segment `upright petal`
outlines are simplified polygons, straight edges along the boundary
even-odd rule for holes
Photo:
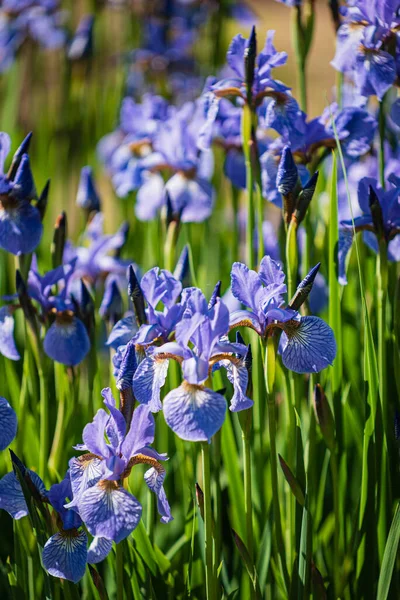
[[[220,429],[225,419],[226,407],[226,401],[223,396],[205,387],[192,385],[185,382],[180,386],[172,391],[164,398],[164,416],[167,423],[171,428],[181,439],[191,441],[210,441],[212,436]]]
[[[95,536],[89,546],[87,554],[87,562],[90,564],[96,564],[102,561],[107,557],[110,552],[112,548],[112,541],[105,538]]]
[[[169,360],[154,356],[149,356],[140,363],[133,378],[133,389],[135,397],[139,403],[148,405],[149,409],[153,412],[158,412],[162,407],[160,397],[160,391],[165,382],[168,370]]]
[[[250,269],[245,265],[236,261],[232,266],[231,275],[232,294],[246,306],[257,312],[258,308],[257,298],[262,292],[263,287],[260,279],[256,272]]]
[[[155,429],[155,423],[154,418],[148,406],[144,405],[140,405],[134,410],[130,428],[121,447],[121,451],[123,456],[128,459],[138,452],[144,447],[150,444],[154,441]]]
[[[93,419],[92,422],[87,424],[84,429],[82,435],[84,443],[89,451],[98,456],[104,458],[108,458],[110,455],[110,450],[105,439],[105,431],[109,416],[104,409],[99,409]]]
[[[16,414],[14,410],[5,398],[0,397],[0,450],[3,450],[7,448],[16,436],[17,428],[17,418]]]
[[[0,308],[0,353],[7,358],[14,360],[19,360],[20,356],[16,347],[13,334],[14,328],[14,319],[11,312],[10,307],[6,306]]]
[[[87,559],[87,536],[85,532],[73,529],[66,531],[61,531],[52,536],[46,543],[43,549],[42,557],[43,565],[51,575],[77,583],[85,574]]]
[[[135,528],[138,524],[141,517],[142,507],[138,501],[128,492],[114,481],[101,481],[94,486],[86,490],[79,500],[78,506],[81,517],[90,533],[95,536],[103,537],[117,543],[126,538]]]
[[[104,399],[104,403],[110,412],[111,416],[106,426],[106,434],[111,443],[114,448],[118,448],[124,439],[126,431],[126,421],[121,411],[116,406],[116,402],[113,396],[110,388],[104,388],[101,393]]]
[[[68,505],[66,505],[67,509],[77,505],[77,500],[82,493],[88,488],[93,486],[102,478],[103,470],[103,461],[93,454],[85,454],[76,458],[72,458],[69,462],[69,470],[73,497],[73,501]]]
[[[259,277],[263,283],[267,286],[274,284],[282,284],[285,279],[285,274],[279,262],[275,261],[269,256],[264,256],[261,261],[258,273]]]
[[[282,356],[282,360],[285,367],[298,373],[311,373],[318,372],[330,365],[331,365],[336,355],[336,344],[334,334],[331,328],[322,319],[312,316],[302,317],[298,325],[288,325],[283,332],[281,337],[279,351]]]
[[[135,318],[133,314],[129,314],[117,322],[113,328],[107,340],[106,344],[110,346],[116,350],[119,346],[127,344],[136,333],[137,333],[138,329]]]

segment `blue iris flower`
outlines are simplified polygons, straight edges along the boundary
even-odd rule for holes
[[[28,145],[30,137],[26,139],[15,154],[14,161],[18,160],[18,168],[12,177],[4,174],[4,163],[10,148],[10,137],[5,133],[0,133],[0,248],[17,255],[30,253],[36,248],[40,241],[43,229],[39,210],[32,204],[32,200],[36,199],[36,191],[30,166],[29,155],[20,151],[23,147]]]
[[[322,319],[312,316],[303,317],[293,308],[283,306],[283,298],[286,293],[285,275],[280,265],[266,255],[261,261],[258,272],[251,270],[245,265],[241,263],[234,263],[231,273],[232,294],[250,310],[239,310],[230,315],[230,327],[246,326],[252,328],[264,339],[274,332],[281,331],[279,350],[285,367],[298,373],[309,373],[318,372],[332,364],[336,354],[336,345],[333,331]]]
[[[4,0],[1,5],[0,12],[0,72],[7,70],[12,64],[19,49],[28,37],[45,49],[53,49],[62,47],[66,40],[66,33],[61,25],[64,16],[59,9],[59,0],[29,0],[24,1],[18,0]]]
[[[138,524],[143,510],[138,500],[121,485],[121,480],[128,478],[134,465],[145,464],[150,467],[143,477],[150,490],[157,495],[158,508],[163,524],[173,520],[163,486],[166,471],[160,462],[167,460],[167,455],[156,452],[150,445],[154,440],[155,428],[154,418],[148,407],[140,406],[135,409],[128,432],[124,416],[117,408],[110,389],[106,388],[102,392],[104,403],[109,412],[101,408],[97,413],[92,422],[87,425],[83,432],[83,444],[76,448],[88,451],[78,458],[71,459],[69,468],[73,495],[73,499],[66,507],[77,511],[88,530],[91,534],[117,543],[127,537]]]
[[[393,174],[388,177],[391,187],[385,191],[380,187],[376,179],[369,177],[365,177],[358,182],[358,202],[362,213],[354,219],[355,232],[362,231],[365,243],[377,253],[381,238],[387,244],[388,260],[398,262],[400,258],[400,177]],[[340,224],[339,239],[339,280],[342,285],[347,284],[346,271],[346,260],[353,241],[353,220],[342,220]],[[376,207],[380,214],[379,225],[374,217],[371,207],[371,200],[375,201]]]
[[[398,12],[398,4],[394,2],[385,2],[381,0],[374,2],[364,2],[350,3],[342,9],[343,20],[337,34],[337,45],[336,54],[332,64],[336,69],[349,75],[353,78],[360,93],[364,96],[376,95],[381,101],[386,91],[394,84],[396,77],[396,63],[392,49],[396,44],[397,29],[400,22]]]
[[[229,409],[236,412],[250,407],[254,403],[246,395],[248,374],[244,359],[248,351],[246,345],[229,342],[227,335],[229,328],[229,311],[219,298],[214,299],[215,303],[210,307],[202,292],[196,288],[186,288],[182,293],[182,303],[186,306],[182,317],[175,329],[175,341],[170,341],[160,346],[153,346],[148,349],[146,358],[139,363],[133,378],[133,392],[138,401],[148,405],[153,412],[161,409],[160,390],[165,383],[169,361],[173,359],[180,363],[184,380],[182,384],[165,397],[163,405],[164,416],[168,425],[182,439],[192,441],[209,441],[222,425],[225,417],[226,407],[225,398],[205,385],[213,370],[220,367],[227,368],[234,387],[234,395]]]

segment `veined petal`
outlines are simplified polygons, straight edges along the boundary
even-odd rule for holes
[[[78,506],[81,517],[89,531],[92,535],[97,536],[104,537],[117,543],[126,538],[135,528],[138,524],[141,517],[142,507],[133,495],[132,495],[114,481],[104,481],[102,480],[94,486],[86,490],[79,500]]]
[[[112,541],[102,537],[95,536],[92,541],[88,549],[87,556],[87,562],[91,564],[96,564],[102,561],[107,557],[110,552],[112,548]]]
[[[17,430],[17,418],[16,414],[14,410],[5,398],[0,397],[0,450],[3,450],[8,447],[15,437]]]
[[[111,332],[107,340],[106,345],[110,346],[116,350],[119,346],[127,344],[136,333],[137,333],[138,329],[135,319],[133,315],[128,315],[123,318],[116,323]]]
[[[90,342],[86,328],[80,319],[73,317],[67,322],[59,322],[55,321],[50,327],[45,336],[43,345],[46,353],[52,360],[70,366],[76,366],[84,359],[90,348]]]
[[[261,330],[260,323],[257,316],[251,311],[242,310],[238,310],[231,313],[230,316],[229,326],[232,328],[240,326],[244,326],[249,327],[257,331],[258,334],[261,335]]]
[[[6,510],[11,516],[13,518],[17,520],[27,515],[28,511],[26,503],[19,480],[14,472],[9,472],[0,481],[0,509]]]
[[[116,406],[116,402],[113,396],[110,388],[104,388],[101,393],[104,399],[104,403],[111,413],[109,420],[106,426],[106,434],[114,448],[118,448],[124,439],[126,431],[126,422],[124,417],[120,410]]]
[[[185,382],[180,386],[172,391],[164,398],[164,416],[167,423],[176,434],[182,439],[190,441],[210,441],[212,436],[219,430],[222,425],[225,418],[226,408],[226,401],[223,396],[205,387],[192,385]]]
[[[333,331],[322,319],[313,316],[301,317],[299,325],[295,326],[288,326],[283,332],[281,337],[279,351],[282,356],[283,364],[289,369],[299,373],[311,373],[318,372],[330,365],[331,365],[336,355],[336,344]]]
[[[0,308],[0,354],[12,360],[19,360],[20,356],[16,347],[13,334],[14,328],[14,319],[8,306],[3,306],[5,307]]]
[[[84,443],[89,450],[91,452],[103,458],[108,458],[110,454],[110,450],[107,444],[104,436],[106,427],[109,417],[108,413],[103,409],[99,409],[93,419],[92,422],[87,424],[84,429],[82,435]]]
[[[101,479],[103,472],[103,462],[96,456],[90,454],[86,454],[76,458],[72,458],[69,462],[69,468],[73,497],[73,501],[65,507],[72,508],[72,506],[76,506],[79,496],[88,488],[93,486]]]
[[[163,487],[163,483],[165,476],[165,471],[156,471],[158,470],[152,466],[144,475],[144,479],[150,490],[154,492],[157,496],[157,508],[159,513],[161,517],[161,523],[167,523],[174,519],[171,514],[169,503],[166,496],[165,491]]]
[[[222,361],[227,371],[227,375],[234,388],[234,394],[231,400],[229,408],[231,412],[238,412],[252,407],[255,402],[246,396],[246,392],[248,385],[249,376],[248,371],[243,361],[238,360],[234,361],[227,361]]]
[[[46,543],[43,549],[42,559],[44,567],[51,575],[77,583],[85,574],[87,559],[87,536],[85,532],[72,529],[67,531],[61,531],[52,536]]]
[[[133,378],[133,389],[135,397],[140,404],[147,404],[152,412],[158,412],[162,407],[160,399],[160,391],[165,382],[168,370],[169,360],[154,356],[149,356],[140,363]]]
[[[246,306],[257,312],[258,304],[257,300],[263,289],[261,281],[258,275],[255,271],[251,270],[245,265],[236,261],[232,266],[231,275],[231,287],[233,295],[238,299]]]

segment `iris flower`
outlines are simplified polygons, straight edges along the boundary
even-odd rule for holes
[[[282,302],[287,290],[285,283],[285,275],[280,265],[266,255],[261,261],[258,272],[251,270],[245,265],[241,263],[234,263],[231,273],[232,294],[249,309],[236,311],[230,315],[230,328],[242,326],[250,327],[257,332],[260,337],[264,339],[272,334],[281,332],[279,350],[285,367],[298,373],[309,373],[318,372],[332,364],[336,354],[336,343],[332,329],[320,318],[312,316],[301,316],[295,308],[294,298],[286,308]],[[318,268],[314,267],[300,285],[298,289],[309,292]]]

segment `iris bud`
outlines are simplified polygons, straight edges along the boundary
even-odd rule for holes
[[[25,138],[19,147],[16,151],[13,157],[9,170],[7,174],[8,179],[12,180],[15,178],[16,174],[21,162],[23,155],[28,153],[31,140],[32,136],[32,132],[30,132]]]
[[[57,217],[54,229],[53,240],[51,247],[52,263],[53,270],[54,269],[59,266],[63,263],[63,259],[64,249],[66,241],[67,235],[67,219],[66,214],[64,211]]]
[[[315,279],[320,267],[321,263],[317,263],[317,265],[313,267],[299,285],[295,293],[288,306],[294,310],[298,310],[306,300],[312,289]]]
[[[47,180],[47,181],[40,195],[38,202],[37,201],[36,207],[38,210],[40,214],[41,220],[43,221],[47,207],[50,184],[50,180]]]
[[[143,293],[141,289],[134,270],[133,265],[130,265],[128,272],[128,294],[133,304],[135,312],[137,323],[139,327],[146,322],[145,306]]]
[[[298,197],[296,204],[295,210],[292,217],[296,220],[297,224],[301,223],[305,216],[310,203],[313,197],[316,187],[319,174],[317,170],[307,183]]]
[[[252,88],[254,81],[254,74],[256,62],[257,50],[257,44],[255,26],[253,26],[251,32],[247,46],[244,53],[244,63],[245,81],[247,89],[247,93],[248,103],[251,104]]]

